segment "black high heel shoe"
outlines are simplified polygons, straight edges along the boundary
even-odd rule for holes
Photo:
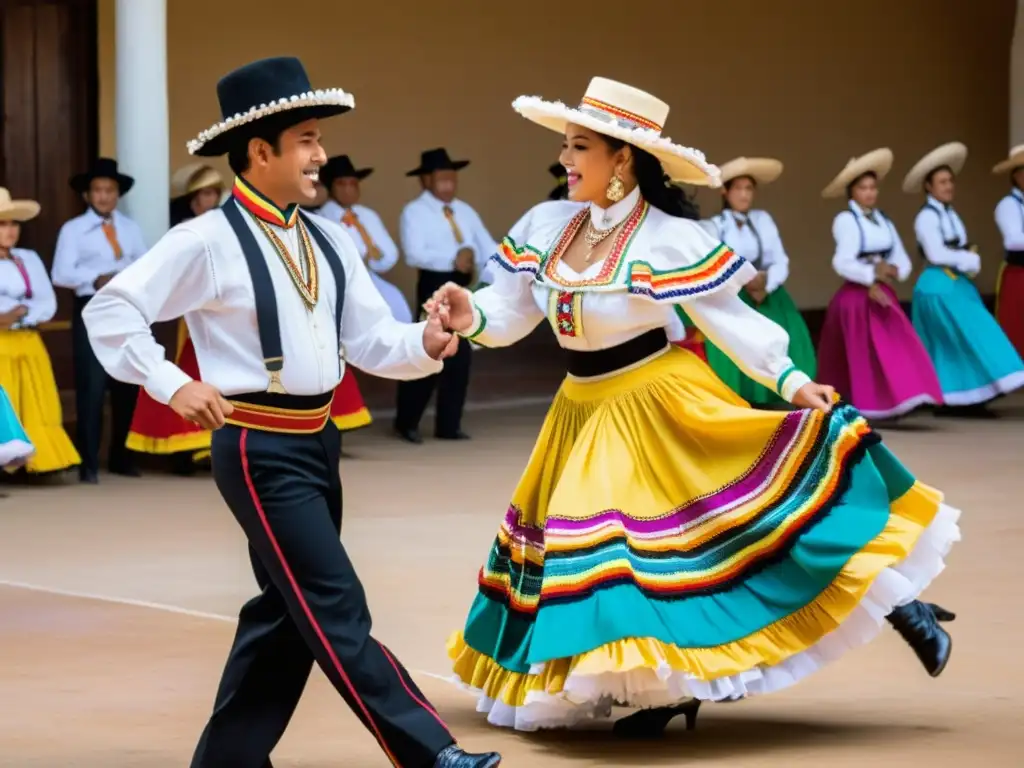
[[[671,706],[642,709],[628,716],[621,718],[614,723],[613,733],[626,738],[647,739],[657,738],[661,736],[671,720],[678,716],[684,716],[686,721],[686,731],[695,730],[698,711],[702,701],[698,699],[691,699],[685,703]]]
[[[955,620],[956,614],[934,603],[926,603],[929,609],[930,609],[938,622],[951,622]]]
[[[936,614],[931,606],[920,601],[914,601],[908,604],[894,609],[887,619],[911,647],[930,676],[938,677],[947,665],[951,654],[952,638],[940,625]]]

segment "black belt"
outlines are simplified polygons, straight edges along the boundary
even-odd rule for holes
[[[225,396],[226,399],[266,408],[301,411],[321,408],[331,403],[334,395],[334,389],[325,393],[316,395],[299,395],[275,393],[264,391]]]
[[[613,347],[595,351],[584,351],[570,350],[568,354],[567,367],[569,374],[579,377],[591,377],[607,374],[634,364],[664,349],[668,344],[668,338],[664,328],[657,328]]]
[[[1006,263],[1013,266],[1024,267],[1024,251],[1014,251],[1006,250],[1005,255]]]
[[[880,252],[862,252],[857,255],[857,259],[866,262],[872,262],[876,257],[880,257],[883,260],[887,260],[892,252],[890,251],[884,251]]]

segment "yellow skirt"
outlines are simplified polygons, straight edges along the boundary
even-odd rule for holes
[[[36,450],[25,466],[29,473],[45,473],[63,470],[80,464],[81,459],[63,426],[60,398],[49,356],[40,334],[32,330],[0,331],[0,384],[6,391],[21,423]]]
[[[691,697],[714,700],[779,691],[876,636],[893,607],[914,598],[942,570],[945,553],[958,538],[957,511],[943,505],[941,493],[917,481],[884,446],[861,415],[845,404],[826,414],[809,411],[777,412],[753,410],[692,353],[675,348],[635,368],[600,379],[566,379],[553,403],[477,582],[479,589],[464,627],[447,644],[456,682],[476,692],[491,724],[527,730],[565,726],[610,714],[612,702],[637,707],[671,704]]]

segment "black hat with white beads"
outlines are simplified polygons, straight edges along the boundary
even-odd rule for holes
[[[217,93],[223,120],[204,131],[186,145],[191,155],[217,156],[226,154],[237,140],[248,140],[252,135],[252,129],[263,121],[273,117],[282,121],[280,127],[285,128],[313,118],[324,118],[345,113],[354,107],[354,97],[340,88],[313,90],[303,64],[296,57],[274,57],[252,62],[225,75],[217,84]]]

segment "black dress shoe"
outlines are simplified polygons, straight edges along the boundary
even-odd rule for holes
[[[615,722],[613,728],[613,733],[619,737],[638,739],[653,739],[661,736],[671,720],[678,716],[684,716],[686,721],[686,730],[691,731],[695,729],[698,711],[701,704],[700,699],[692,699],[684,703],[671,706],[642,709]]]
[[[90,484],[98,484],[98,474],[95,470],[81,469],[79,472],[79,479],[81,483]]]
[[[915,601],[897,608],[886,618],[911,647],[930,676],[938,677],[945,668],[951,655],[952,639],[948,632],[940,626],[938,619],[930,606],[920,601]]]
[[[117,465],[109,467],[109,472],[116,475],[133,478],[141,478],[141,472],[136,467],[129,465]]]
[[[453,433],[440,433],[442,432],[435,433],[435,438],[442,440],[467,440],[471,439],[469,434],[465,433],[461,429]]]
[[[434,768],[494,768],[500,764],[501,760],[500,754],[496,752],[473,754],[467,753],[456,745],[451,745],[440,752],[435,760]]]
[[[401,439],[412,444],[422,444],[423,440],[421,435],[418,430],[412,429],[402,429],[396,428],[395,431],[396,435]]]
[[[951,622],[955,620],[957,614],[934,603],[925,603],[927,605],[934,615],[937,621],[942,622]]]

